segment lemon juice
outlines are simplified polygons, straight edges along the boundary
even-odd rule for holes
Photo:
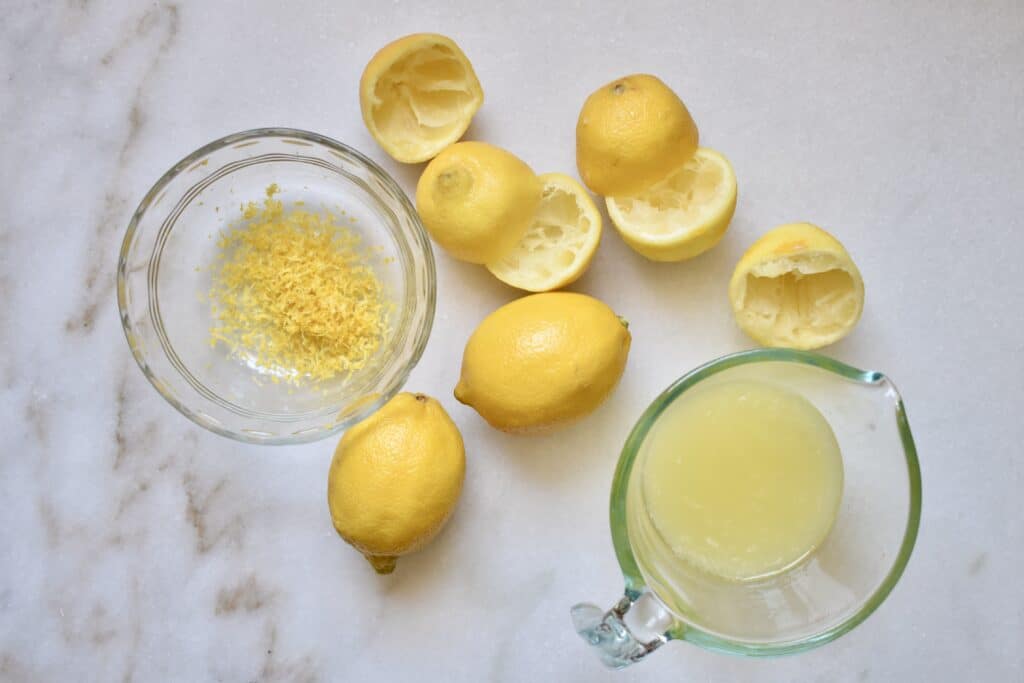
[[[827,421],[809,401],[797,394],[764,382],[734,381],[690,390],[666,409],[644,443],[641,492],[633,503],[643,505],[648,519],[674,556],[706,572],[731,581],[746,581],[779,573],[800,563],[825,539],[836,517],[843,488],[843,467],[838,443]]]

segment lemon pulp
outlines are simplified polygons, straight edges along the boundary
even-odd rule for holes
[[[529,291],[542,292],[563,287],[575,281],[587,270],[600,242],[602,223],[599,212],[586,190],[572,178],[560,173],[550,173],[537,176],[543,186],[540,204],[529,228],[516,246],[497,261],[486,266],[495,277],[509,285]]]
[[[460,138],[483,101],[483,93],[469,59],[450,38],[437,34],[414,34],[402,38],[382,48],[367,65],[360,83],[360,102],[364,121],[373,136],[392,157],[407,163],[426,161]]]
[[[777,574],[801,562],[825,539],[835,520],[842,494],[843,470],[839,446],[827,421],[809,401],[797,394],[762,382],[736,381],[691,390],[666,409],[644,444],[642,465],[642,499],[649,518],[674,555],[704,571],[729,580],[742,581]]]
[[[695,154],[684,164],[660,182],[636,195],[605,198],[609,216],[625,241],[637,252],[654,261],[677,261],[694,257],[716,245],[725,234],[735,210],[737,198],[737,181],[731,165],[723,155],[708,148],[698,148]]]
[[[806,222],[777,227],[765,234],[750,247],[737,264],[729,284],[729,295],[737,323],[751,337],[764,345],[811,349],[834,343],[851,331],[861,316],[864,302],[864,286],[859,270],[841,243],[821,228]]]
[[[758,315],[769,321],[774,336],[784,338],[805,327],[814,330],[818,335],[831,336],[841,333],[846,323],[857,316],[860,305],[856,295],[852,276],[845,271],[834,269],[804,274],[798,271],[792,271],[776,277],[763,277],[748,273],[746,308],[754,315]]]

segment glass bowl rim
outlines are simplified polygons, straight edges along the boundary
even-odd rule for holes
[[[635,602],[647,589],[630,545],[626,516],[626,498],[629,476],[643,441],[655,421],[669,404],[694,385],[721,371],[751,363],[764,362],[790,362],[813,366],[859,383],[874,385],[885,383],[895,394],[895,415],[908,473],[909,489],[909,509],[900,549],[882,582],[853,614],[829,628],[806,638],[775,644],[753,643],[733,640],[708,633],[695,626],[681,623],[673,615],[673,625],[665,635],[670,639],[685,640],[710,650],[745,656],[774,656],[802,652],[832,641],[859,625],[883,603],[901,577],[914,548],[920,524],[922,491],[919,460],[901,396],[887,376],[880,372],[862,370],[815,352],[783,348],[758,348],[725,355],[690,370],[659,394],[636,422],[625,442],[616,467],[610,496],[609,515],[614,550],[626,583],[626,595]]]
[[[261,127],[228,134],[203,145],[177,162],[160,177],[143,196],[130,219],[120,246],[116,275],[116,294],[121,327],[134,359],[149,383],[166,401],[189,420],[203,428],[236,441],[261,445],[291,445],[321,440],[335,434],[372,413],[400,391],[420,359],[429,340],[435,316],[437,283],[436,264],[430,240],[415,208],[406,194],[390,174],[363,153],[335,139],[310,131],[285,127]],[[228,428],[207,421],[164,388],[162,381],[153,374],[142,351],[132,340],[134,332],[127,305],[127,264],[130,249],[136,237],[140,222],[155,201],[172,181],[210,154],[230,146],[260,138],[281,138],[294,139],[317,144],[341,155],[360,165],[393,193],[414,229],[407,238],[410,249],[417,250],[422,257],[427,288],[423,321],[418,330],[410,330],[415,336],[408,358],[384,391],[352,399],[359,407],[328,428],[304,431],[299,434],[277,435],[266,437]],[[153,257],[149,253],[147,262]]]

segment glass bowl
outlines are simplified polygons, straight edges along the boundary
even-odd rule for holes
[[[117,274],[117,292],[121,321],[132,353],[149,382],[175,408],[201,427],[240,441],[264,444],[291,444],[322,439],[366,417],[400,390],[426,345],[435,311],[436,273],[430,242],[413,206],[395,181],[371,160],[346,145],[323,136],[298,130],[272,128],[251,130],[223,137],[197,150],[172,167],[145,195],[130,221],[121,248]],[[386,338],[370,363],[350,376],[319,382],[275,382],[271,371],[210,341],[211,314],[208,300],[219,232],[241,218],[241,204],[263,200],[271,183],[280,187],[276,198],[288,207],[300,202],[309,210],[325,209],[336,215],[345,212],[365,244],[380,250],[375,270],[393,305]]]

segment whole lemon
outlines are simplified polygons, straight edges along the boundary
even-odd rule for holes
[[[636,195],[667,177],[692,157],[698,146],[698,129],[682,100],[661,80],[652,75],[638,74],[618,79],[601,87],[586,99],[579,116],[576,129],[576,147],[577,167],[584,182],[594,193],[612,197]]]
[[[400,393],[373,414],[347,431],[336,448],[328,476],[328,503],[334,527],[342,538],[362,553],[378,573],[391,573],[398,557],[420,549],[440,531],[450,516],[460,495],[465,473],[464,445],[460,432],[439,402],[423,394]]]
[[[603,302],[583,294],[554,292],[527,296],[501,307],[486,317],[468,340],[463,357],[461,378],[454,392],[459,401],[472,407],[493,427],[507,432],[529,432],[569,422],[592,412],[607,398],[623,374],[632,338],[624,322]]]
[[[542,184],[530,167],[516,156],[500,148],[481,142],[460,142],[446,148],[429,163],[418,181],[416,193],[417,210],[426,228],[436,242],[456,259],[479,264],[490,263],[512,250],[528,230],[541,200]]]

